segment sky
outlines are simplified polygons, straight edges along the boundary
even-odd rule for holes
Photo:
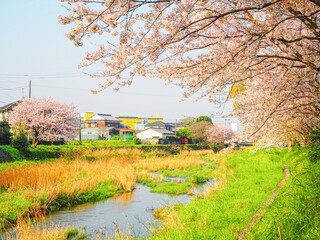
[[[78,69],[78,65],[81,61],[85,52],[95,49],[95,42],[87,41],[83,47],[75,47],[72,42],[64,36],[71,26],[58,24],[57,17],[61,15],[65,15],[66,11],[58,0],[37,0],[27,1],[23,0],[7,1],[1,0],[0,5],[0,26],[2,30],[0,37],[0,106],[16,101],[23,97],[27,98],[29,93],[28,83],[31,79],[31,96],[36,97],[49,97],[62,103],[72,103],[78,106],[79,112],[89,112],[111,114],[116,117],[123,116],[151,117],[159,114],[165,121],[172,122],[188,117],[197,117],[203,115],[211,116],[215,124],[229,124],[238,120],[232,118],[222,119],[221,115],[231,114],[232,104],[228,103],[220,106],[209,103],[208,98],[197,101],[193,98],[181,101],[183,90],[173,85],[166,86],[164,80],[135,77],[132,85],[122,88],[117,92],[107,89],[97,94],[92,94],[90,90],[97,88],[99,83],[103,83],[103,79],[91,78],[85,74],[86,69]]]

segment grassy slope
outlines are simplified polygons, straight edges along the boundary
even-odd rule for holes
[[[290,153],[277,150],[273,150],[268,152],[260,151],[254,154],[245,152],[228,157],[227,164],[230,169],[225,172],[228,174],[228,183],[222,191],[214,193],[206,198],[200,198],[181,208],[177,213],[176,218],[174,213],[166,220],[164,226],[150,239],[235,239],[259,208],[268,198],[283,178],[283,162],[290,157]],[[233,170],[233,176],[230,170]]]
[[[279,235],[278,226],[280,228],[283,239],[320,239],[320,221],[319,217],[320,209],[320,162],[316,163],[311,163],[308,159],[305,149],[294,149],[289,158],[287,158],[287,164],[291,172],[291,176],[284,187],[279,193],[273,204],[266,210],[260,222],[252,229],[252,233],[249,234],[246,239],[280,239]]]

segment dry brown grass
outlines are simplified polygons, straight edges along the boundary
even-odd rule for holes
[[[81,159],[77,159],[73,161],[62,161],[50,162],[37,165],[32,165],[24,167],[18,167],[10,168],[0,174],[0,186],[11,191],[26,188],[34,189],[35,191],[43,189],[50,189],[51,187],[68,189],[71,191],[84,188],[87,190],[87,186],[91,187],[100,182],[112,179],[122,188],[126,190],[133,189],[136,177],[134,168],[124,161],[116,158],[112,158],[110,159],[102,159],[94,161],[89,161]]]
[[[201,164],[205,164],[205,161],[196,158],[192,156],[185,156],[181,157],[172,157],[156,158],[142,159],[134,163],[133,166],[139,169],[139,168],[144,169],[149,169],[153,171],[156,171],[162,169],[179,169],[191,167],[197,167],[201,165]]]
[[[50,240],[62,240],[66,239],[65,234],[63,234],[71,228],[62,228],[58,225],[50,225],[45,222],[45,219],[43,215],[38,215],[33,219],[37,222],[40,222],[44,225],[39,224],[33,225],[31,219],[23,219],[18,221],[16,228],[10,231],[6,231],[5,233],[7,237],[5,238],[8,240],[45,240],[43,239]]]
[[[140,178],[150,180],[151,182],[155,182],[158,183],[158,184],[163,182],[163,175],[157,176],[154,175],[154,173],[152,173],[145,171],[139,171],[137,174],[137,178]]]
[[[212,149],[205,149],[201,150],[181,150],[180,153],[182,155],[210,155],[214,154],[214,153]]]
[[[96,188],[98,183],[110,180],[117,187],[128,191],[134,188],[137,176],[137,171],[124,159],[112,157],[114,158],[102,159],[94,161],[89,161],[81,159],[76,159],[72,161],[61,160],[34,165],[11,167],[1,172],[0,177],[0,187],[8,190],[0,194],[3,200],[0,204],[0,216],[3,216],[2,222],[1,226],[9,226],[12,224],[6,220],[6,216],[13,214],[18,217],[35,216],[38,212],[43,213],[47,212],[51,203],[55,202],[63,196],[63,199],[70,199],[65,201],[77,202],[77,196]],[[23,204],[25,200],[28,202],[23,209],[16,206]],[[16,203],[11,205],[14,201]]]
[[[104,149],[99,149],[92,152],[91,152],[88,150],[84,152],[84,155],[89,155],[94,157],[113,156],[115,155],[120,156],[130,155],[133,157],[138,157],[143,153],[141,150],[134,148],[129,148],[111,149],[106,148]]]

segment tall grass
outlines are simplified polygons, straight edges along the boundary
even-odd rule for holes
[[[0,223],[1,228],[16,221],[20,218],[28,215],[32,215],[40,209],[45,212],[51,209],[52,207],[57,208],[64,205],[74,204],[78,202],[93,200],[97,198],[110,196],[114,194],[116,189],[122,189],[126,191],[134,188],[137,175],[135,169],[124,160],[115,158],[103,159],[93,161],[89,161],[81,159],[76,159],[72,161],[62,160],[33,165],[9,167],[2,171],[0,177],[0,188],[2,193],[0,195]],[[108,187],[110,181],[112,181],[112,186]],[[100,184],[106,183],[109,181],[107,185]],[[82,197],[87,194],[88,196]]]
[[[133,166],[139,169],[148,169],[152,171],[156,171],[162,169],[180,169],[192,167],[198,167],[206,163],[205,161],[194,157],[194,156],[179,156],[177,157],[173,157],[155,158],[157,157],[152,158],[142,159],[134,163],[133,162]]]
[[[27,218],[29,219],[23,219],[19,220],[15,229],[10,231],[5,231],[5,240],[14,240],[18,239],[25,240],[63,240],[70,239],[78,234],[78,230],[74,230],[67,227],[62,227],[58,225],[49,224],[45,221],[45,217],[42,215],[36,215],[33,219]],[[37,223],[38,222],[42,224],[33,224],[34,219]]]

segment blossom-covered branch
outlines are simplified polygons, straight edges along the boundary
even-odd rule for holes
[[[82,46],[85,37],[97,34],[109,36],[113,40],[103,42],[97,50],[87,54],[79,67],[85,67],[98,62],[104,66],[105,70],[93,76],[104,77],[104,81],[94,93],[113,85],[115,90],[131,83],[136,75],[162,78],[168,83],[173,83],[185,89],[184,97],[189,97],[197,93],[199,98],[207,97],[215,103],[217,94],[224,93],[235,100],[235,112],[248,129],[248,135],[267,136],[269,140],[271,135],[280,141],[305,138],[301,133],[319,125],[319,102],[320,40],[320,24],[319,20],[320,6],[318,0],[221,0],[143,1],[121,0],[89,1],[85,0],[59,0],[70,4],[70,15],[57,18],[63,24],[74,24],[67,36],[78,46]],[[284,133],[285,129],[291,134]]]

